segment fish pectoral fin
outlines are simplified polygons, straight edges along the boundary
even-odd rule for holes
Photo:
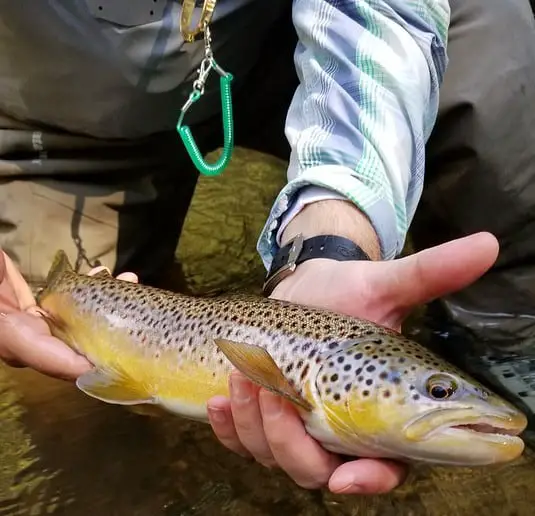
[[[112,404],[127,405],[149,404],[154,403],[154,399],[149,396],[130,378],[115,371],[100,369],[95,369],[84,374],[76,380],[76,384],[79,389],[86,394],[101,401]]]
[[[254,345],[222,339],[215,339],[215,343],[233,365],[237,369],[253,382],[261,386],[274,393],[284,397],[305,410],[312,411],[312,405],[300,395],[285,377],[271,356],[264,348]]]

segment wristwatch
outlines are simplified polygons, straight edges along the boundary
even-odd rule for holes
[[[269,271],[263,286],[263,291],[266,296],[269,296],[280,282],[294,272],[297,266],[308,260],[322,258],[330,259],[338,261],[371,260],[367,253],[352,241],[346,238],[334,235],[322,235],[304,239],[302,234],[298,234],[295,238],[283,247],[281,247],[274,257]]]

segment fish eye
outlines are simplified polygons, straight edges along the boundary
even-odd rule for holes
[[[425,387],[427,393],[432,399],[440,401],[448,399],[455,394],[458,388],[457,382],[451,376],[444,374],[433,374],[426,380]]]

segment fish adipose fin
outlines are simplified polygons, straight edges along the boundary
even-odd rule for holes
[[[105,369],[95,369],[84,374],[76,380],[76,384],[79,389],[86,394],[101,401],[112,404],[125,405],[152,404],[155,401],[146,393],[142,387],[135,383],[133,379],[116,371]]]
[[[254,345],[222,339],[215,339],[216,344],[234,366],[251,381],[261,386],[274,393],[284,397],[305,410],[309,411],[313,408],[311,404],[301,396],[287,380],[271,356],[264,348]]]

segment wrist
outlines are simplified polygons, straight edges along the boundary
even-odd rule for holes
[[[372,260],[380,260],[381,256],[379,240],[374,229],[366,215],[350,202],[343,200],[325,200],[309,204],[290,221],[283,233],[281,239],[281,245],[284,246],[298,234],[302,234],[305,239],[321,235],[334,235],[348,238],[364,250]]]

